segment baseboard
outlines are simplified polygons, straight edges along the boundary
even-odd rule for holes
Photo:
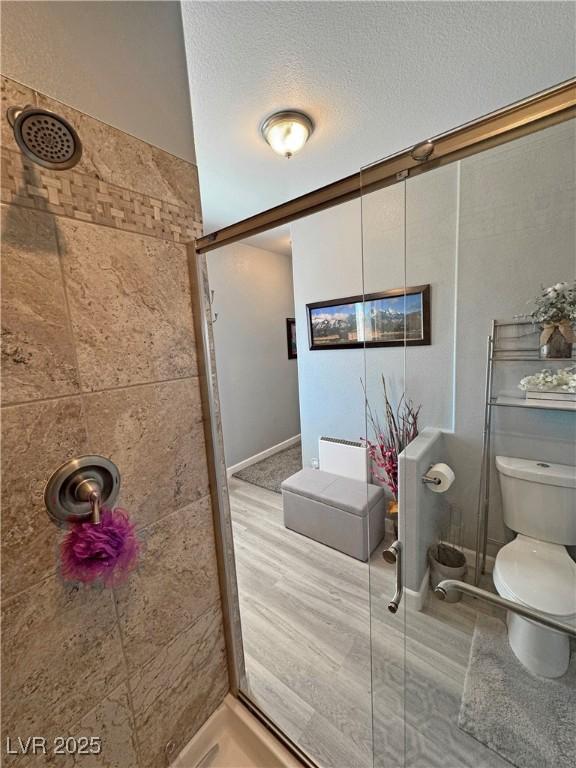
[[[407,607],[416,611],[421,611],[425,605],[429,590],[429,586],[430,572],[428,567],[427,567],[419,588],[417,591],[409,589],[405,587],[404,590]]]
[[[288,448],[298,443],[302,436],[298,434],[257,454],[250,457],[232,466],[227,468],[227,475],[228,479],[237,472],[241,470]]]

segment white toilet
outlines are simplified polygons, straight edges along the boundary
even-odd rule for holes
[[[503,518],[507,527],[518,534],[514,540],[500,549],[497,555],[493,575],[495,587],[501,596],[544,613],[565,624],[576,626],[576,564],[565,547],[576,545],[576,467],[515,458],[496,456],[496,465],[499,475],[503,506]],[[518,660],[532,673],[551,678],[559,677],[566,672],[570,658],[570,644],[568,635],[524,618],[509,611],[507,617],[509,643]]]

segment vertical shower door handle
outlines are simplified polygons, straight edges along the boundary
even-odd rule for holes
[[[388,610],[392,613],[396,614],[402,597],[403,590],[402,579],[402,569],[401,554],[402,548],[400,540],[396,540],[388,549],[384,550],[383,555],[384,560],[389,563],[395,564],[395,593],[392,599],[388,604]]]

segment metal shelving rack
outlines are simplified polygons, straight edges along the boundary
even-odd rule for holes
[[[513,362],[519,364],[537,363],[544,367],[557,364],[576,364],[576,358],[541,359],[539,355],[539,329],[535,327],[531,321],[500,321],[494,320],[487,344],[482,461],[477,513],[477,528],[475,562],[475,585],[479,585],[481,576],[485,571],[488,541],[488,530],[492,460],[492,413],[494,407],[533,409],[576,413],[576,402],[556,403],[544,400],[540,403],[528,403],[524,397],[500,396],[494,394],[494,372],[496,364]]]

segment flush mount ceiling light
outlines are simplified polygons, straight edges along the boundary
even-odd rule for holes
[[[288,158],[303,148],[315,128],[310,117],[302,112],[291,110],[276,113],[267,118],[262,124],[260,130],[265,140],[276,153]]]

